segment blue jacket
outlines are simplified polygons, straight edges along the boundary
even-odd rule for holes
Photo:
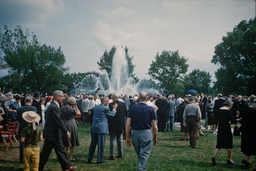
[[[170,101],[167,101],[166,107],[167,111],[167,113],[166,111],[167,116],[174,117],[175,103],[173,100],[168,100]]]
[[[94,113],[92,125],[90,131],[90,132],[95,133],[103,133],[107,134],[109,133],[108,124],[108,120],[107,116],[115,116],[116,112],[115,110],[110,111],[110,109],[102,103],[99,105],[95,106],[94,111]]]

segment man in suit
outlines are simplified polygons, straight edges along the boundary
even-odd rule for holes
[[[62,137],[61,132],[61,130],[63,134],[66,134],[68,139],[70,138],[70,134],[64,124],[60,117],[60,107],[59,105],[62,101],[64,96],[62,91],[57,90],[53,92],[53,97],[54,101],[51,103],[46,112],[45,117],[45,128],[43,134],[43,135],[45,139],[44,143],[43,148],[40,154],[40,158],[39,171],[43,170],[46,163],[53,148],[54,148],[56,154],[62,168],[62,170],[69,171],[69,170],[73,170],[77,167],[72,167],[70,162],[68,158],[67,157],[66,152],[63,145],[61,137]]]
[[[19,127],[18,132],[19,136],[21,136],[22,130],[26,127],[28,126],[27,122],[23,119],[22,114],[27,111],[32,111],[37,112],[37,108],[33,106],[31,106],[31,105],[33,101],[32,97],[28,96],[27,96],[24,101],[25,102],[24,106],[20,107],[17,111],[17,119],[19,123]],[[20,142],[20,163],[24,163],[23,159],[23,155],[24,143]]]
[[[40,98],[40,94],[37,90],[34,94],[34,98],[31,106],[35,106],[37,109],[37,114],[42,118],[42,114],[42,111],[40,101],[39,103]],[[42,120],[41,118],[40,122],[39,120],[40,126],[42,124]]]
[[[114,93],[113,92],[112,97],[113,102],[109,104],[110,111],[111,110],[113,109],[113,105],[117,104],[118,106],[116,110],[116,114],[114,117],[110,117],[108,120],[110,136],[110,157],[107,159],[111,160],[115,160],[115,137],[117,138],[118,154],[117,158],[123,158],[123,135],[122,135],[125,128],[125,118],[127,114],[127,109],[125,103],[118,100],[119,96],[119,94],[118,93]]]
[[[175,103],[172,99],[172,97],[170,94],[167,99],[168,100],[166,104],[166,108],[167,112],[166,110],[167,124],[167,130],[168,132],[171,128],[171,131],[173,131],[174,121],[174,117]]]
[[[158,120],[158,125],[159,131],[165,132],[164,131],[164,130],[166,126],[165,118],[166,116],[166,105],[167,101],[163,99],[161,94],[156,95],[158,96],[158,98],[155,102],[155,104],[158,108],[157,114]]]
[[[130,109],[127,116],[126,129],[126,142],[127,146],[131,147],[131,141],[129,137],[130,126],[130,124],[133,131],[132,139],[132,143],[136,152],[138,156],[138,165],[137,170],[146,170],[147,163],[151,153],[152,149],[152,145],[155,145],[157,142],[157,127],[156,120],[157,118],[153,107],[147,105],[146,103],[147,97],[147,93],[142,91],[139,95],[139,102],[137,105],[133,105]],[[153,127],[154,135],[154,137],[152,137],[151,126]]]
[[[202,119],[205,119],[205,122],[204,127],[207,127],[208,123],[208,115],[206,113],[205,107],[207,103],[207,97],[203,94],[205,93],[201,93],[201,96],[199,104],[200,104],[200,108],[202,116]]]
[[[89,163],[91,163],[95,150],[97,144],[98,144],[98,148],[97,163],[104,163],[103,158],[104,148],[105,144],[105,140],[106,134],[110,133],[109,132],[108,125],[108,117],[106,116],[111,116],[111,117],[115,116],[116,112],[116,109],[118,105],[116,104],[112,106],[113,110],[112,111],[107,107],[109,103],[109,99],[107,97],[103,97],[102,99],[101,97],[101,104],[96,106],[95,105],[93,122],[90,129],[91,135],[91,144],[89,149],[89,153],[87,161]]]

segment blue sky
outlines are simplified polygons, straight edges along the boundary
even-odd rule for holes
[[[211,63],[212,56],[214,55],[214,47],[221,42],[223,36],[232,31],[235,26],[242,20],[249,20],[255,16],[255,0],[0,0],[0,27],[2,31],[5,23],[9,29],[14,29],[19,24],[24,30],[27,28],[37,36],[39,41],[43,44],[51,45],[56,48],[61,47],[66,57],[66,65],[70,68],[69,72],[84,72],[95,71],[99,72],[97,62],[103,54],[105,50],[109,51],[114,46],[122,45],[128,47],[130,56],[134,56],[132,63],[136,65],[135,70],[136,75],[140,78],[149,78],[147,72],[152,61],[157,53],[161,53],[163,50],[174,51],[179,50],[179,54],[188,59],[189,68],[188,73],[197,68],[204,71],[210,72],[214,81],[215,79],[214,72],[220,67]],[[8,72],[0,70],[0,77]]]

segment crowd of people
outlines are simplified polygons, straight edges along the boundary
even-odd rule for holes
[[[2,126],[11,122],[19,121],[19,125],[18,134],[20,138],[20,163],[24,163],[24,170],[30,170],[30,165],[37,170],[43,170],[53,148],[54,149],[63,170],[72,170],[76,168],[71,165],[71,162],[75,160],[73,156],[75,146],[79,146],[79,142],[77,124],[90,124],[91,140],[87,162],[91,163],[97,144],[98,146],[97,164],[104,163],[103,156],[105,144],[106,134],[110,134],[110,147],[108,160],[113,160],[124,157],[123,150],[123,139],[125,139],[127,146],[133,145],[138,157],[138,170],[145,170],[152,150],[152,145],[157,143],[157,132],[174,131],[174,122],[180,122],[181,137],[180,141],[184,141],[185,134],[192,148],[197,148],[197,140],[199,135],[204,136],[203,129],[211,129],[214,135],[217,135],[217,144],[212,159],[212,164],[216,166],[216,157],[220,149],[227,149],[228,153],[227,164],[236,164],[232,159],[233,140],[230,123],[237,125],[237,121],[241,123],[240,129],[235,131],[240,131],[242,135],[241,142],[241,150],[245,155],[243,162],[248,169],[252,165],[249,157],[256,154],[256,126],[254,123],[256,119],[256,96],[252,95],[249,97],[238,95],[239,96],[230,95],[226,97],[219,93],[216,97],[202,93],[199,95],[186,95],[183,99],[179,93],[176,98],[174,94],[167,95],[160,91],[155,95],[149,94],[142,92],[133,96],[125,94],[112,93],[108,96],[99,95],[96,92],[94,95],[84,94],[71,95],[58,90],[54,91],[52,96],[46,95],[42,95],[38,92],[31,94],[12,94],[11,88],[7,94],[0,93],[0,120]],[[44,144],[40,153],[38,140],[42,141],[44,137]],[[118,155],[115,157],[115,141],[117,140]],[[199,124],[201,119],[205,119],[204,125]],[[4,129],[1,125],[0,129]]]

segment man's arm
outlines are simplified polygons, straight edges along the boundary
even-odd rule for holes
[[[153,144],[154,146],[157,142],[157,136],[158,128],[156,122],[156,120],[152,120],[152,124],[154,133],[153,142],[154,140]]]
[[[186,126],[186,110],[187,106],[186,106],[183,113],[183,124],[185,128]]]
[[[130,126],[131,122],[131,118],[127,118],[126,125],[126,143],[129,148],[131,145],[131,141],[129,137]]]

